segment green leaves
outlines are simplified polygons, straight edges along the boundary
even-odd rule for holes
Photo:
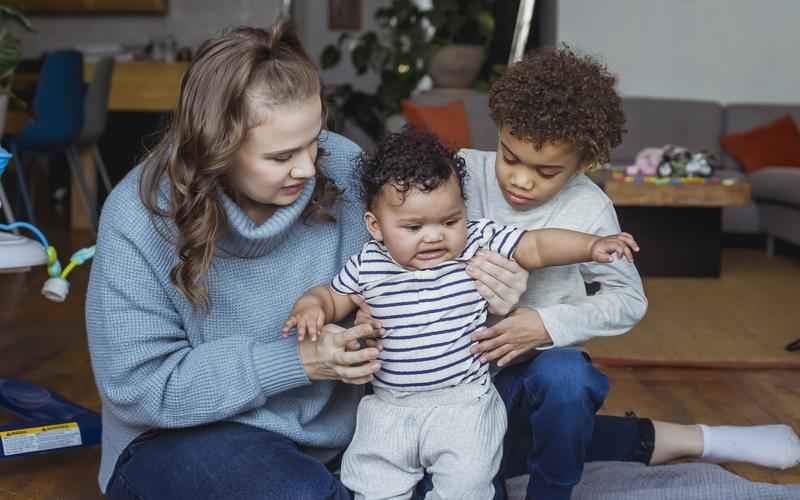
[[[345,118],[353,120],[368,134],[376,139],[382,135],[384,122],[387,117],[400,111],[402,100],[408,98],[428,71],[430,60],[435,47],[453,44],[462,44],[487,46],[494,32],[493,0],[434,0],[431,9],[422,11],[410,0],[392,0],[390,4],[375,11],[375,18],[380,29],[357,34],[343,33],[335,45],[327,45],[320,55],[320,64],[323,71],[339,65],[347,52],[358,76],[371,72],[380,76],[380,82],[374,94],[356,91],[348,84],[326,88],[334,128],[342,125]],[[436,30],[431,40],[430,27]]]
[[[21,11],[9,6],[0,5],[0,20],[5,21],[10,20],[22,28],[30,32],[35,31],[30,22]]]
[[[16,99],[11,90],[14,72],[21,58],[21,52],[19,46],[19,40],[4,26],[0,31],[0,95],[10,95],[12,99]],[[34,31],[30,22],[20,11],[12,7],[0,5],[0,23],[10,22],[27,31]]]

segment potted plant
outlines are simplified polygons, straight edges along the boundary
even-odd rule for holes
[[[491,0],[433,0],[431,9],[426,11],[426,15],[435,31],[431,43],[434,48],[429,65],[430,75],[436,87],[445,88],[470,88],[478,76],[486,54],[486,49],[492,38],[494,31],[494,19]]]
[[[8,28],[9,22],[28,31],[33,31],[30,21],[22,12],[10,6],[0,5],[0,137],[4,128],[6,112],[9,98],[17,99],[12,90],[14,72],[21,58],[20,41]]]
[[[388,6],[377,10],[375,16],[380,28],[377,32],[370,31],[354,37],[346,33],[341,36],[336,45],[325,46],[320,59],[322,69],[332,68],[341,61],[343,52],[349,51],[351,61],[358,75],[371,71],[380,75],[380,83],[374,93],[360,91],[347,84],[328,86],[326,90],[331,127],[341,132],[346,121],[351,120],[374,140],[383,136],[386,118],[400,112],[402,100],[409,97],[424,76],[430,75],[437,87],[470,87],[474,82],[483,62],[485,51],[493,35],[494,23],[491,0],[433,0],[431,9],[422,10],[413,0],[393,0]]]
[[[349,84],[328,86],[325,90],[328,102],[332,129],[342,130],[345,121],[350,119],[373,139],[383,136],[385,118],[399,111],[401,101],[410,96],[422,77],[427,74],[427,63],[430,53],[425,15],[411,0],[393,0],[389,6],[376,10],[375,18],[380,28],[378,32],[369,31],[354,37],[346,33],[341,36],[336,44],[325,47],[321,55],[320,62],[322,69],[332,68],[341,61],[343,51],[349,51],[350,60],[359,76],[372,71],[380,76],[380,82],[375,92],[371,93],[356,90]]]

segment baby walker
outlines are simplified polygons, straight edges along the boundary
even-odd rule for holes
[[[19,380],[0,378],[0,406],[18,417],[23,422],[7,425],[0,425],[0,458],[14,457],[80,446],[92,446],[99,443],[101,432],[101,419],[97,413],[68,401],[62,397],[40,386]],[[0,224],[0,273],[28,271],[32,266],[47,265],[49,278],[43,286],[42,294],[51,301],[62,302],[66,299],[69,289],[68,277],[74,269],[93,257],[94,246],[79,250],[71,257],[68,265],[62,271],[56,252],[39,229],[26,222],[14,222],[9,206],[5,212],[10,224]],[[11,157],[7,151],[0,147],[0,179]],[[41,244],[13,233],[21,229],[29,230]],[[0,184],[0,205],[8,202]]]

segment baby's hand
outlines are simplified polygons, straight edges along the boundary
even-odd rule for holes
[[[287,337],[292,328],[296,328],[298,335],[298,342],[304,339],[307,332],[310,334],[312,341],[316,341],[319,333],[320,333],[325,322],[325,312],[321,301],[315,297],[311,296],[303,296],[295,304],[290,314],[289,318],[285,323],[282,332],[283,336]]]
[[[618,233],[620,234],[604,237],[599,239],[592,245],[591,252],[593,261],[598,262],[612,262],[618,256],[624,255],[629,262],[633,262],[633,252],[639,252],[639,247],[632,235],[625,233]]]

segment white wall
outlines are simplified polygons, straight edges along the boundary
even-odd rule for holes
[[[726,102],[800,102],[800,0],[559,0],[558,31],[559,41],[566,42],[586,53],[599,56],[620,79],[619,90],[625,95],[708,99]]]
[[[144,45],[151,39],[173,34],[180,47],[189,46],[196,48],[199,43],[225,28],[238,25],[269,26],[279,12],[282,0],[169,0],[167,16],[86,16],[32,17],[37,32],[33,34],[21,34],[25,56],[36,56],[47,50],[73,47],[78,44],[114,42],[129,45]]]

